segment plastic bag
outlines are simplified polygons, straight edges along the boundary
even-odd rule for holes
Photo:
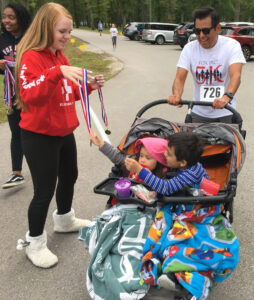
[[[157,196],[156,198],[157,193],[153,191],[149,191],[147,188],[140,184],[139,185],[131,186],[131,190],[134,192],[137,197],[150,204],[155,202],[156,200],[157,202]]]

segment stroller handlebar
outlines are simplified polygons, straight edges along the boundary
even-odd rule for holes
[[[162,99],[160,100],[156,100],[151,102],[147,104],[139,110],[137,114],[136,113],[136,118],[138,118],[142,116],[144,112],[151,108],[151,107],[162,104],[168,104],[168,102],[166,99]],[[179,104],[182,105],[188,105],[188,108],[192,108],[195,105],[208,106],[212,106],[213,102],[201,101],[184,100],[180,100]],[[232,112],[233,114],[234,123],[238,124],[242,124],[242,118],[240,114],[231,106],[228,103],[224,108]]]

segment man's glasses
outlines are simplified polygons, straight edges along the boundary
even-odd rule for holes
[[[198,28],[194,28],[194,32],[196,35],[200,35],[200,34],[202,30],[203,34],[208,35],[210,33],[211,29],[215,28],[213,27],[209,27],[211,28],[201,28],[203,29]]]

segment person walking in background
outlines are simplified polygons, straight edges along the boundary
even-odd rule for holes
[[[98,25],[98,30],[100,34],[100,37],[102,35],[103,25],[101,21],[102,20],[99,20]]]
[[[11,132],[11,150],[12,172],[10,177],[2,186],[4,189],[13,187],[20,184],[24,183],[24,178],[21,173],[22,169],[23,155],[21,144],[21,139],[19,123],[20,121],[20,110],[15,107],[15,96],[14,83],[11,79],[11,74],[8,74],[8,70],[13,74],[16,58],[16,46],[19,42],[27,29],[29,27],[31,18],[29,13],[25,7],[19,3],[9,3],[4,9],[2,15],[2,22],[1,26],[2,32],[0,36],[0,73],[5,74],[5,100],[9,107],[7,114],[8,121]],[[9,86],[9,98],[6,93]]]
[[[28,210],[28,216],[29,230],[26,234],[26,242],[18,241],[18,249],[26,247],[26,255],[36,267],[47,268],[57,265],[58,259],[47,247],[47,236],[44,230],[48,209],[56,187],[56,198],[57,210],[53,212],[54,232],[74,232],[87,225],[91,221],[76,218],[72,205],[74,186],[78,175],[76,142],[73,132],[79,124],[75,108],[75,100],[80,100],[79,85],[83,74],[81,68],[71,66],[62,52],[71,36],[73,21],[69,12],[62,5],[55,3],[47,3],[38,10],[31,25],[19,45],[17,53],[17,59],[15,71],[17,98],[17,106],[22,109],[20,126],[23,150],[31,173],[34,189],[34,195]],[[104,85],[104,78],[102,74],[91,78],[88,88],[88,93],[97,88]]]
[[[117,42],[118,31],[116,27],[115,28],[115,24],[112,24],[112,27],[110,29],[110,33],[112,41],[113,46],[113,50],[117,49],[116,48]]]

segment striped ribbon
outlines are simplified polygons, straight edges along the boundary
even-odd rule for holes
[[[108,126],[108,121],[105,108],[104,106],[103,97],[100,85],[98,88],[98,93],[101,105],[102,118],[104,123],[107,128]]]
[[[82,69],[83,75],[83,79],[82,83],[80,82],[79,81],[80,85],[79,89],[81,97],[81,103],[85,119],[88,130],[90,133],[91,127],[91,121],[89,103],[89,99],[87,83],[87,71],[86,69]],[[102,117],[104,123],[107,128],[108,126],[108,121],[104,105],[102,92],[100,86],[98,86],[98,93],[101,105]]]
[[[86,123],[89,132],[90,134],[91,126],[90,110],[89,105],[89,99],[87,83],[87,71],[86,69],[82,69],[83,74],[83,78],[82,83],[80,82],[79,81],[80,85],[79,89],[81,97],[81,103],[85,119]]]
[[[7,105],[11,107],[12,106],[12,102],[11,100],[15,95],[15,80],[13,75],[8,65],[6,63],[6,67],[4,71],[4,100],[6,104]],[[9,63],[13,63],[15,61],[9,61],[11,60],[4,59],[5,62]]]

